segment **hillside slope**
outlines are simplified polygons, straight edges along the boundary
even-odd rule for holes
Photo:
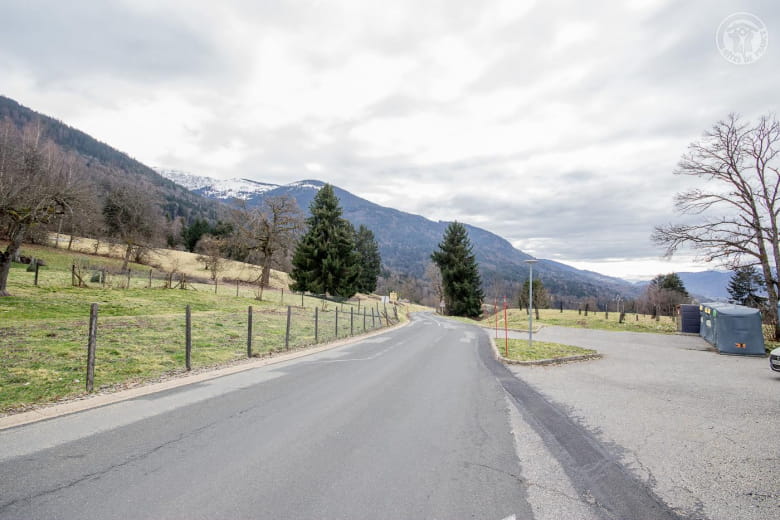
[[[86,174],[96,189],[98,197],[104,195],[109,186],[121,182],[126,182],[136,185],[150,186],[149,195],[160,200],[162,211],[171,219],[182,217],[187,223],[198,217],[214,221],[223,215],[223,206],[218,200],[201,197],[172,181],[160,175],[156,171],[123,153],[81,131],[67,125],[62,122],[30,109],[7,97],[0,96],[0,120],[8,119],[21,128],[34,121],[42,122],[43,135],[65,150],[76,153],[85,159]]]

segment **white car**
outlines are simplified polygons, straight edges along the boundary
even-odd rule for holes
[[[771,369],[775,371],[780,372],[780,348],[776,348],[770,352],[769,361]]]

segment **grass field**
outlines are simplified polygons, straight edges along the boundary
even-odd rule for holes
[[[174,250],[153,248],[149,250],[147,263],[163,272],[177,271],[185,274],[189,278],[207,278],[208,274],[202,262],[198,260],[199,254]],[[230,260],[225,260],[223,269],[220,273],[220,278],[250,282],[256,280],[262,271],[259,266]],[[97,255],[106,259],[110,264],[118,269],[121,265],[125,250],[123,246],[102,242],[98,244]],[[80,256],[89,260],[97,257],[93,255],[97,241],[87,238],[74,238],[68,256],[59,258],[67,260],[71,257],[79,257],[76,253],[84,253],[90,256]],[[271,275],[270,286],[279,289],[287,287],[290,281],[287,273],[273,270]],[[58,240],[55,235],[51,235],[52,244],[57,244],[60,249],[65,249],[69,242],[69,235],[60,235]],[[141,266],[135,265],[132,269],[148,271],[150,266]]]
[[[242,284],[236,297],[236,284],[220,286],[215,294],[213,285],[202,283],[189,284],[189,289],[163,289],[163,279],[154,279],[150,289],[148,275],[133,278],[129,289],[120,289],[115,285],[103,288],[100,283],[89,283],[87,288],[72,287],[70,269],[74,259],[94,269],[119,267],[121,260],[34,246],[24,246],[21,254],[44,259],[47,265],[39,270],[39,286],[33,286],[33,273],[26,271],[26,265],[13,264],[9,278],[9,290],[13,296],[0,299],[0,414],[84,393],[88,320],[91,302],[99,304],[95,389],[103,389],[148,381],[184,371],[184,339],[185,307],[189,305],[192,312],[192,368],[215,366],[246,357],[248,306],[253,306],[253,353],[260,356],[284,349],[288,304],[291,308],[290,349],[315,344],[314,312],[317,307],[317,341],[321,343],[379,327],[378,310],[384,311],[377,298],[362,296],[360,300],[336,303],[276,289],[265,291],[263,301],[257,301],[255,286]],[[398,308],[398,317],[404,321],[409,307]],[[132,270],[148,273],[149,266],[133,265]],[[394,317],[392,306],[388,306],[389,316]],[[340,315],[336,332],[336,310]]]
[[[587,317],[575,310],[565,310],[561,313],[559,309],[540,309],[540,317],[538,321],[535,315],[533,321],[535,329],[538,325],[550,325],[618,331],[645,332],[671,334],[676,331],[676,322],[671,318],[663,316],[657,321],[648,315],[634,314],[627,314],[623,324],[619,323],[619,314],[610,312],[607,318],[604,312],[593,313],[589,312]],[[509,329],[518,330],[528,330],[528,313],[523,309],[507,309],[507,325]],[[499,329],[504,329],[504,312],[500,308],[497,315],[493,314],[486,315],[479,323],[486,327],[495,327],[497,320]]]

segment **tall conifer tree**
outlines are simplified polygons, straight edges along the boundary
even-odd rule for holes
[[[356,249],[360,258],[359,269],[359,273],[357,283],[357,291],[364,293],[373,293],[376,289],[377,281],[381,268],[381,258],[378,245],[373,232],[363,225],[360,225],[356,234],[355,243]]]
[[[759,295],[765,290],[766,285],[761,275],[755,266],[743,266],[735,269],[727,288],[732,300],[737,304],[752,307],[759,308],[766,302],[766,298]]]
[[[355,232],[351,224],[341,217],[342,211],[332,186],[326,183],[313,199],[310,207],[311,217],[307,219],[308,229],[296,248],[292,262],[293,268],[290,275],[294,281],[290,286],[291,290],[309,292],[347,298],[355,294],[357,277],[359,273],[358,255],[355,250],[354,236]]]
[[[465,226],[457,222],[452,222],[446,229],[442,241],[438,246],[438,250],[431,255],[432,260],[439,268],[441,272],[446,310],[447,314],[470,317],[479,317],[482,311],[481,307],[484,297],[478,267]]]

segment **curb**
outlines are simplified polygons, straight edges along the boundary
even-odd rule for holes
[[[494,352],[495,358],[502,363],[507,364],[525,366],[543,366],[563,364],[575,362],[599,359],[603,358],[602,354],[598,353],[575,356],[571,356],[559,358],[555,358],[540,360],[524,361],[508,359],[502,356],[493,338],[489,336],[490,342]]]
[[[209,380],[304,357],[353,343],[407,326],[412,320],[363,334],[330,342],[322,345],[294,350],[277,356],[248,360],[220,368],[181,375],[175,375],[172,379],[161,382],[152,382],[128,389],[109,393],[97,393],[75,398],[65,403],[42,405],[38,408],[0,418],[0,431],[7,429],[92,409],[163,391]]]

